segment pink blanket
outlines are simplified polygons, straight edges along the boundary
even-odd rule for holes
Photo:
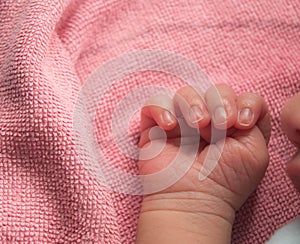
[[[280,130],[279,114],[285,100],[300,90],[300,2],[296,0],[200,0],[187,1],[99,0],[72,1],[45,0],[2,0],[0,4],[0,196],[0,242],[72,243],[76,241],[88,243],[134,243],[137,220],[142,197],[111,191],[92,176],[78,156],[73,135],[74,107],[81,88],[91,73],[102,64],[122,54],[145,49],[163,50],[179,54],[197,63],[214,82],[224,82],[230,84],[238,91],[255,91],[266,97],[272,112],[273,131],[270,146],[270,166],[262,183],[238,213],[233,233],[233,243],[264,243],[274,231],[299,213],[300,199],[285,174],[285,164],[295,150]],[[137,86],[153,84],[177,88],[171,76],[157,72],[144,72],[140,74],[126,76],[122,81],[103,92],[96,119],[98,127],[95,131],[101,148],[112,165],[128,172],[136,172],[136,162],[120,152],[109,135],[111,114],[121,98]]]

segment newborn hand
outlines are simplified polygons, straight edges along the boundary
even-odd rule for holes
[[[298,148],[298,152],[296,154],[287,165],[287,172],[294,184],[296,188],[300,191],[300,93],[298,93],[288,101],[286,103],[282,111],[281,116],[282,127],[284,132],[285,132],[291,142]]]
[[[246,199],[257,186],[264,174],[268,163],[268,157],[267,144],[270,133],[269,117],[266,103],[261,97],[252,93],[244,93],[238,96],[231,88],[225,85],[220,85],[209,89],[202,98],[190,85],[179,89],[173,99],[163,96],[151,98],[149,104],[142,109],[140,148],[146,148],[150,145],[161,144],[163,139],[156,135],[154,139],[149,140],[149,132],[151,128],[158,125],[166,132],[167,138],[163,150],[156,156],[151,159],[139,161],[140,174],[146,175],[158,172],[167,167],[178,154],[180,149],[181,135],[178,119],[180,115],[188,127],[194,128],[195,133],[189,133],[187,142],[192,143],[201,134],[200,142],[196,156],[190,168],[176,183],[158,192],[144,197],[138,231],[138,241],[145,243],[152,241],[152,243],[226,243],[230,241],[231,229],[234,219],[235,211],[239,209]],[[218,156],[216,165],[212,172],[200,180],[199,176],[209,150],[215,151]],[[212,127],[218,130],[228,130],[225,138],[216,138],[211,143],[211,136]],[[199,128],[200,134],[196,133]],[[176,175],[176,169],[173,170]]]

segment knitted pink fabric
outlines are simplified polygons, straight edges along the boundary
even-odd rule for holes
[[[300,91],[300,2],[296,0],[238,0],[199,0],[187,1],[97,0],[44,0],[7,0],[0,2],[0,178],[0,242],[68,243],[77,241],[87,243],[133,243],[141,201],[141,197],[111,192],[92,177],[78,158],[72,133],[74,105],[81,88],[90,73],[103,63],[122,54],[135,50],[152,49],[169,51],[180,54],[197,63],[210,77],[214,82],[224,82],[230,84],[238,91],[255,91],[265,96],[271,108],[273,127],[270,149],[271,161],[266,176],[256,192],[249,199],[238,214],[233,233],[233,243],[264,243],[274,231],[299,213],[300,199],[285,174],[285,165],[294,149],[280,130],[279,114],[283,104],[292,94]],[[169,87],[177,87],[171,78],[163,74],[147,72],[126,77],[120,83],[107,91],[97,114],[99,126],[96,134],[100,144],[112,164],[127,171],[136,173],[135,161],[127,158],[118,151],[109,135],[111,114],[119,100],[140,84],[162,84]]]

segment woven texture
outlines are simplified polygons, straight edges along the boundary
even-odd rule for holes
[[[70,243],[75,241],[90,243],[133,243],[141,200],[141,196],[133,196],[109,191],[94,178],[78,158],[72,130],[74,105],[82,86],[93,71],[102,64],[115,57],[134,50],[153,49],[178,53],[195,62],[217,83],[222,82],[232,85],[237,92],[246,91],[258,92],[266,98],[271,110],[273,131],[269,149],[271,157],[270,164],[263,182],[238,213],[233,233],[233,243],[264,243],[274,231],[299,213],[300,199],[285,174],[285,164],[295,150],[280,130],[279,114],[283,104],[293,94],[300,91],[300,2],[296,0],[273,1],[243,0],[238,1],[226,0],[163,1],[159,0],[147,1],[102,0],[68,1],[9,0],[0,2],[0,193],[0,242]],[[95,131],[100,146],[113,165],[128,172],[137,173],[136,162],[121,154],[113,142],[110,133],[111,114],[120,99],[137,86],[155,84],[175,88],[180,84],[168,75],[155,72],[145,72],[128,76],[105,92],[95,120],[98,126]],[[137,139],[137,125],[132,138]]]

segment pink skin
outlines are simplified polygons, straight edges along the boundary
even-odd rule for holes
[[[188,125],[193,128],[198,127],[204,140],[200,144],[197,156],[189,171],[173,185],[159,192],[144,197],[138,226],[137,243],[230,243],[231,228],[234,221],[235,213],[257,186],[264,175],[268,162],[267,144],[270,134],[269,116],[267,106],[263,98],[253,93],[244,93],[238,96],[228,85],[217,85],[215,90],[212,86],[202,97],[190,86],[179,89],[173,99],[163,95],[151,98],[142,111],[140,147],[145,149],[149,144],[148,132],[154,126],[158,125],[167,132],[167,142],[162,152],[151,160],[139,160],[140,174],[149,174],[159,171],[167,166],[178,153],[179,147],[180,132],[177,120],[177,116],[183,117]],[[217,141],[210,146],[211,126],[227,130],[224,149],[216,167],[210,175],[203,181],[199,181],[199,173],[209,148],[216,150],[220,148],[221,141]],[[159,140],[154,140],[150,143],[160,143]],[[225,111],[219,108],[224,104]],[[249,108],[253,116],[249,116]],[[221,97],[221,101],[217,98]]]
[[[291,99],[287,101],[282,111],[281,116],[282,127],[284,132],[285,132],[291,142],[295,144],[296,147],[298,147],[298,151],[294,157],[290,161],[287,166],[287,173],[293,182],[296,188],[300,191],[300,92],[299,94],[294,95]]]

